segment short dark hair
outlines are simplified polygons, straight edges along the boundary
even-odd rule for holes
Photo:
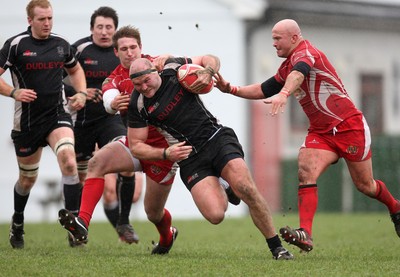
[[[92,29],[94,28],[95,20],[98,16],[102,16],[106,18],[112,18],[113,21],[116,29],[118,28],[119,19],[117,13],[113,8],[107,6],[103,6],[101,7],[100,7],[96,10],[93,13],[91,17],[90,24],[90,28]]]
[[[140,46],[141,46],[141,37],[139,29],[130,25],[129,25],[121,27],[119,30],[117,30],[113,36],[112,41],[113,39],[113,47],[118,50],[118,40],[121,38],[126,37],[131,38],[135,38]]]

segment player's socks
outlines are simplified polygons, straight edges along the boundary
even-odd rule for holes
[[[82,186],[80,183],[72,184],[65,184],[65,182],[63,186],[63,190],[65,201],[65,208],[75,214],[77,214],[78,213],[81,200],[81,194]]]
[[[104,178],[88,178],[85,182],[82,193],[82,201],[79,213],[79,217],[83,220],[88,228],[94,210],[97,204],[101,198],[103,194],[105,181],[104,182]]]
[[[14,217],[14,222],[18,224],[22,224],[24,220],[24,211],[30,194],[22,189],[18,182],[17,182],[14,187],[14,213],[15,219]]]
[[[317,209],[318,203],[318,191],[317,184],[310,184],[308,185],[300,185],[298,189],[298,205],[299,215],[300,227],[306,230],[311,237],[312,234],[312,226],[314,217]]]
[[[172,240],[171,228],[170,230],[172,220],[171,216],[168,210],[164,208],[164,215],[161,220],[161,221],[156,224],[155,225],[160,235],[159,245],[164,246],[169,246]]]
[[[376,194],[374,198],[386,205],[390,213],[392,214],[396,213],[400,211],[400,202],[392,196],[392,195],[389,191],[384,183],[380,180],[375,180],[377,189],[376,190]]]
[[[104,211],[107,218],[114,228],[116,228],[119,216],[119,205],[118,201],[113,201],[113,202],[108,204],[104,204]]]
[[[117,184],[117,191],[119,202],[119,217],[117,225],[129,224],[129,217],[132,205],[132,201],[135,189],[135,175],[131,176],[123,176],[119,174],[118,173]]]

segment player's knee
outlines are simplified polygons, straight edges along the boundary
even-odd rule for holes
[[[375,196],[375,192],[373,180],[369,181],[363,181],[357,180],[359,181],[354,181],[355,187],[356,185],[357,190],[364,194],[368,196],[373,197]]]
[[[90,159],[88,163],[88,167],[87,171],[93,175],[100,176],[104,175],[104,171],[106,166],[106,159],[100,159],[95,155]]]
[[[215,225],[219,224],[220,223],[224,220],[225,212],[225,211],[221,209],[220,210],[214,209],[216,210],[211,210],[207,212],[204,216],[209,222]]]
[[[19,166],[19,170],[20,174],[19,182],[20,186],[24,188],[25,189],[30,190],[36,181],[37,179],[39,168],[39,163],[35,164],[24,164],[20,163]]]

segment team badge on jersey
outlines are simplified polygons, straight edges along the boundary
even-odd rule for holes
[[[346,152],[350,154],[354,155],[358,153],[358,147],[356,146],[348,146]]]
[[[64,55],[64,48],[60,46],[57,47],[57,52],[59,56],[59,57],[63,57]]]

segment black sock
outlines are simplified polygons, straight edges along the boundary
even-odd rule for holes
[[[282,246],[280,238],[279,238],[277,234],[276,236],[272,237],[273,238],[266,239],[266,241],[268,245],[270,250],[272,251],[278,247],[281,247]]]
[[[29,193],[26,195],[19,195],[14,186],[14,212],[15,210],[13,217],[14,222],[18,224],[22,224],[24,220],[24,211],[29,197]]]
[[[127,224],[129,224],[129,217],[132,204],[132,199],[134,194],[135,188],[135,175],[134,175],[130,177],[122,176],[118,173],[117,184],[117,193],[119,201],[120,211],[118,222],[118,225]]]
[[[104,207],[104,211],[106,215],[107,218],[114,228],[116,228],[119,216],[119,208],[117,205],[116,207],[111,209],[106,209],[108,208]]]
[[[75,184],[64,184],[63,190],[64,194],[65,202],[65,208],[73,213],[78,213],[80,205],[80,204],[82,185],[79,183]]]

